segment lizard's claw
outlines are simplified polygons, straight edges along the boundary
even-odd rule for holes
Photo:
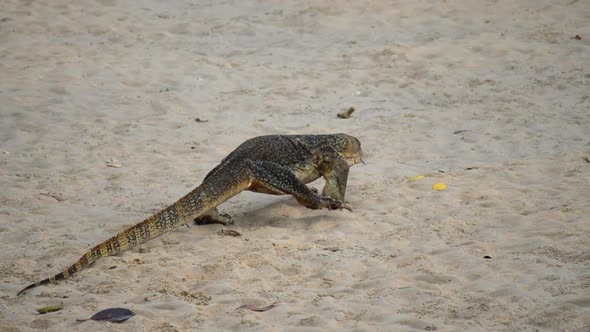
[[[345,209],[349,211],[352,211],[352,205],[348,202],[335,199],[330,197],[324,196],[322,196],[321,199],[324,207],[330,210],[334,210],[338,209],[341,210]]]

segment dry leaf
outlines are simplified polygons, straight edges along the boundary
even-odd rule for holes
[[[48,306],[41,308],[35,310],[40,314],[44,314],[57,311],[62,310],[64,307],[63,303],[62,303],[58,305]]]
[[[51,192],[43,192],[39,194],[41,195],[48,196],[53,198],[57,200],[58,201],[65,201],[65,199],[61,193]]]
[[[106,162],[106,166],[110,167],[119,168],[123,166],[123,164],[119,161],[116,159],[112,158],[107,161]]]
[[[137,258],[133,259],[132,263],[139,265],[142,265],[146,262],[142,259],[140,258]]]
[[[77,321],[81,322],[89,320],[102,321],[106,321],[119,323],[124,321],[134,316],[136,314],[129,309],[121,308],[110,308],[98,312],[88,319],[77,319]]]
[[[219,231],[218,232],[219,235],[227,236],[238,237],[243,235],[239,232],[234,230],[225,230],[223,229]]]
[[[278,305],[278,303],[274,303],[270,305],[265,307],[263,307],[261,308],[251,304],[246,304],[242,305],[237,309],[248,309],[252,311],[259,312],[264,312],[269,310],[272,309]]]
[[[336,115],[340,118],[346,119],[350,118],[352,114],[355,110],[355,108],[353,107],[351,107],[345,111],[339,113]]]
[[[424,175],[418,175],[416,176],[411,177],[407,180],[412,181],[416,181],[422,179],[426,178],[425,177]]]

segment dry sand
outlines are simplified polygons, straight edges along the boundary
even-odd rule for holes
[[[339,1],[329,2],[219,1],[1,1],[0,10],[0,331],[47,329],[53,331],[148,331],[229,330],[278,331],[548,330],[588,331],[590,326],[590,164],[590,100],[590,5],[588,1]],[[233,215],[242,239],[217,235],[220,225],[184,227],[116,257],[106,258],[67,281],[36,289],[17,299],[16,292],[28,283],[53,275],[76,260],[86,249],[159,210],[194,188],[211,168],[242,141],[257,135],[347,132],[362,140],[367,162],[351,169],[347,194],[355,212],[306,210],[290,198],[244,193],[223,204],[222,210]],[[74,323],[102,309],[123,306],[138,314],[122,326],[96,322]],[[243,304],[267,305],[276,302],[278,307],[263,313],[235,309]],[[41,316],[34,309],[63,301],[64,310]],[[349,120],[338,119],[335,114],[353,105],[357,110]],[[431,189],[434,182],[445,182],[449,189],[437,192]],[[105,167],[110,157],[121,161],[122,168]]]

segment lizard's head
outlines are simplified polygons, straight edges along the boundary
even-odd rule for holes
[[[334,134],[335,139],[332,148],[351,166],[360,162],[363,162],[363,154],[360,141],[356,138],[352,136],[345,134]]]

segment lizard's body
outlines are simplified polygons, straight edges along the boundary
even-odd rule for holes
[[[212,220],[217,214],[217,206],[244,190],[277,195],[290,194],[303,206],[313,209],[351,209],[344,199],[349,167],[361,161],[362,155],[360,143],[356,138],[343,134],[332,135],[297,135],[283,136],[275,135],[255,137],[243,143],[226,157],[212,170],[206,176],[201,185],[168,207],[148,218],[92,248],[73,265],[56,275],[25,287],[18,295],[32,288],[67,278],[101,258],[119,253],[152,239],[193,220]],[[327,180],[321,195],[304,185],[323,176]]]

